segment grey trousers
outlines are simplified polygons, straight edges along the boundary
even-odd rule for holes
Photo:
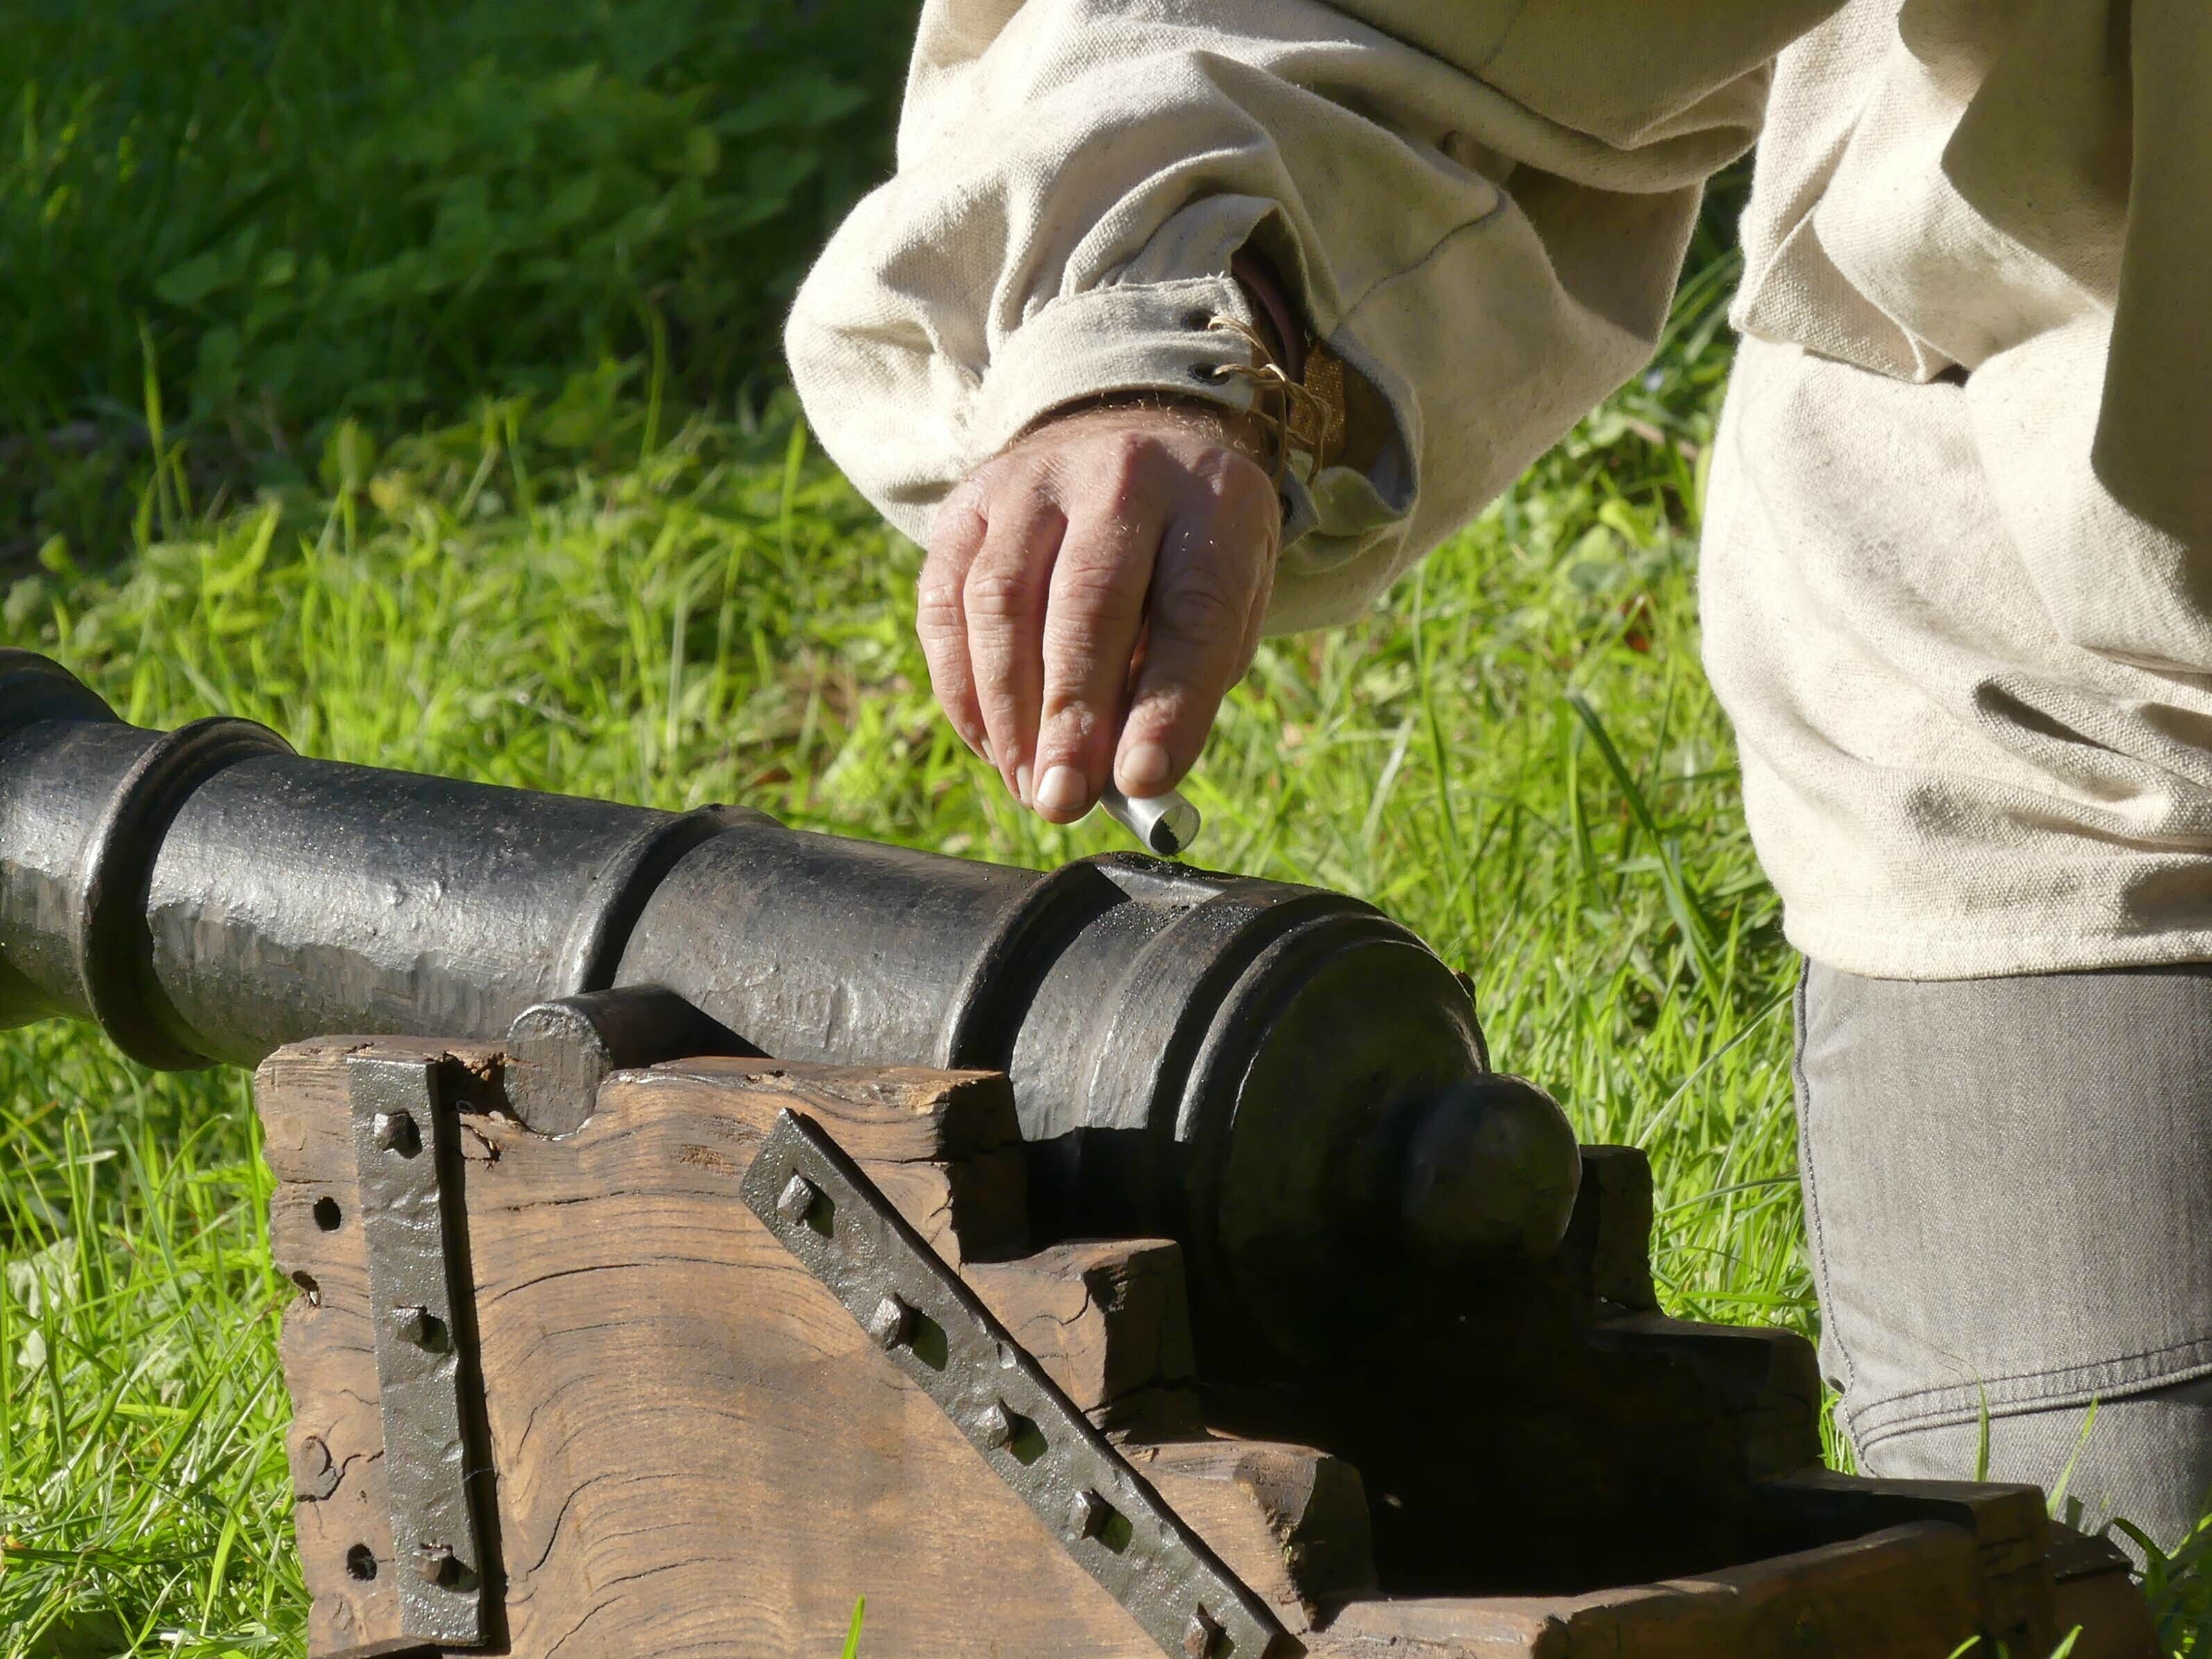
[[[1969,1478],[1987,1418],[1990,1478],[2066,1486],[2094,1525],[2116,1512],[2168,1548],[2212,1508],[2212,964],[1934,983],[1863,979],[1809,963],[1797,993],[1797,1098],[1809,1244],[1823,1319],[1822,1360],[1862,1470],[1883,1476]]]

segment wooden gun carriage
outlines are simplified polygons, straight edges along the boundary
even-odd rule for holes
[[[788,830],[744,811],[662,813],[309,761],[243,721],[142,732],[44,659],[0,652],[0,1018],[90,1018],[149,1065],[256,1062],[278,1262],[300,1291],[283,1322],[293,1480],[314,1655],[829,1656],[865,1595],[864,1655],[1227,1658],[1756,1656],[2043,1655],[2077,1625],[2076,1658],[2154,1651],[2118,1553],[2050,1523],[2033,1487],[1862,1480],[1821,1469],[1819,1377],[1801,1338],[1664,1317],[1648,1273],[1650,1173],[1632,1149],[1580,1146],[1541,1091],[1492,1071],[1465,984],[1404,929],[1346,897],[1125,857],[1039,875]]]

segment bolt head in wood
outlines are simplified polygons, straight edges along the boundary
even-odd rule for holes
[[[886,1294],[866,1322],[866,1329],[879,1346],[887,1350],[894,1349],[904,1344],[911,1334],[915,1310],[896,1295]]]
[[[989,1449],[1004,1449],[1011,1446],[1017,1435],[1017,1424],[1013,1415],[1002,1401],[994,1401],[977,1415],[975,1424],[976,1437]]]
[[[780,1194],[775,1206],[777,1213],[786,1224],[795,1227],[805,1224],[811,1218],[821,1198],[820,1189],[802,1175],[794,1173]]]
[[[460,1564],[450,1548],[440,1546],[423,1546],[416,1557],[416,1569],[424,1582],[440,1588],[453,1588],[460,1578]]]
[[[1182,1643],[1182,1651],[1191,1659],[1212,1659],[1218,1650],[1223,1628],[1201,1607],[1194,1612],[1186,1626]]]
[[[1069,1523],[1071,1531],[1079,1539],[1093,1539],[1099,1535],[1113,1511],[1109,1504],[1096,1491],[1086,1488],[1079,1492],[1071,1505]]]
[[[411,1345],[426,1350],[434,1348],[441,1325],[426,1307],[404,1306],[394,1310],[394,1329],[401,1340]]]
[[[411,1158],[421,1147],[420,1130],[411,1115],[402,1111],[376,1113],[372,1122],[375,1143],[380,1149]]]

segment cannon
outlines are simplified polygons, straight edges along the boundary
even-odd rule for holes
[[[1467,979],[1374,908],[1341,895],[1119,854],[1038,873],[790,829],[743,806],[668,812],[303,758],[265,726],[212,718],[165,733],[133,727],[53,662],[0,651],[0,1023],[85,1018],[149,1066],[256,1064],[278,1263],[300,1291],[283,1328],[296,1516],[315,1659],[352,1654],[816,1656],[834,1650],[856,1596],[869,1598],[867,1651],[908,1656],[1401,1656],[1946,1655],[1977,1636],[2024,1656],[2083,1626],[2075,1656],[2153,1650],[2118,1552],[2051,1524],[2033,1487],[1859,1480],[1820,1468],[1819,1377],[1801,1338],[1664,1317],[1650,1277],[1650,1171],[1632,1149],[1583,1146],[1537,1086],[1492,1071]]]

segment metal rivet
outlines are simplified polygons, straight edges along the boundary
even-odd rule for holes
[[[865,1325],[869,1334],[884,1349],[893,1349],[903,1344],[910,1334],[915,1310],[895,1295],[885,1295],[878,1304]]]
[[[374,1115],[373,1127],[375,1143],[380,1149],[411,1158],[420,1148],[421,1143],[419,1130],[413,1117],[405,1111],[395,1112],[380,1112]]]
[[[401,1340],[414,1346],[428,1349],[434,1346],[441,1323],[431,1316],[428,1309],[421,1306],[405,1306],[394,1310],[394,1329]]]
[[[1002,1401],[994,1401],[977,1415],[975,1424],[975,1437],[987,1447],[993,1449],[1004,1449],[1012,1445],[1017,1433],[1017,1425],[1013,1415]]]
[[[805,1224],[811,1216],[821,1196],[819,1188],[802,1175],[794,1173],[783,1188],[776,1202],[776,1212],[786,1224],[795,1227]]]
[[[1183,1652],[1191,1659],[1211,1659],[1216,1651],[1223,1628],[1201,1607],[1194,1611],[1186,1626],[1182,1644]]]
[[[1095,1539],[1103,1530],[1109,1518],[1114,1512],[1107,1501],[1094,1490],[1085,1489],[1078,1493],[1071,1506],[1069,1525],[1075,1536],[1083,1539]]]
[[[422,1546],[417,1554],[416,1564],[417,1572],[426,1583],[442,1588],[450,1588],[457,1583],[460,1576],[460,1565],[450,1548],[441,1546]]]

